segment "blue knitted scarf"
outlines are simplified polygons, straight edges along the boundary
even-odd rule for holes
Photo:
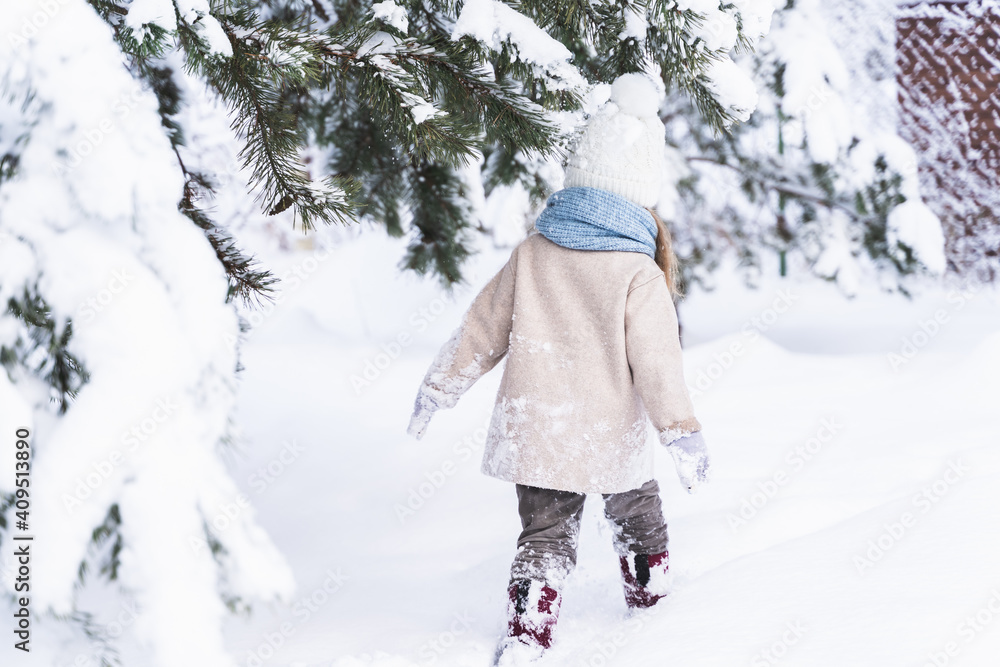
[[[558,191],[549,198],[545,208],[536,220],[535,225],[539,232],[554,243],[571,249],[592,250],[613,250],[645,253],[651,257],[655,257],[657,226],[649,211],[619,195],[600,189],[585,187],[573,187]]]

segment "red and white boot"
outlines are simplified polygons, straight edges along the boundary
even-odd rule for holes
[[[671,587],[671,574],[669,570],[669,560],[668,551],[652,555],[634,554],[620,557],[620,564],[623,578],[626,603],[631,608],[646,608],[651,607],[668,594]]]
[[[507,637],[503,639],[498,647],[494,664],[502,667],[520,665],[537,659],[552,643],[552,634],[558,619],[561,597],[558,591],[539,581],[519,580],[511,583],[508,589],[508,628]]]

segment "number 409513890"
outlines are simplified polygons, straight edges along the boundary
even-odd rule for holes
[[[30,506],[29,496],[30,478],[30,461],[31,457],[29,436],[31,432],[26,428],[20,428],[16,430],[15,473],[15,497],[14,506],[16,510],[15,514],[17,521],[15,525],[24,532],[28,529],[28,521]]]

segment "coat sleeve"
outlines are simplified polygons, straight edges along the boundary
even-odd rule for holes
[[[508,263],[497,273],[476,297],[459,327],[440,351],[428,371],[418,392],[417,406],[429,399],[435,409],[453,407],[461,396],[483,375],[497,365],[508,351],[513,315],[516,250]]]
[[[668,445],[679,438],[700,430],[701,426],[693,412],[693,407],[684,378],[677,316],[670,293],[662,273],[651,279],[638,280],[631,288],[626,301],[625,330],[627,357],[634,385],[663,445]]]

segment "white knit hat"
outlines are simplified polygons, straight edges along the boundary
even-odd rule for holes
[[[606,190],[622,196],[641,206],[653,208],[659,199],[663,182],[665,129],[658,116],[661,95],[650,78],[642,74],[633,73],[620,76],[612,83],[610,99],[590,119],[568,160],[563,187],[591,187]]]

